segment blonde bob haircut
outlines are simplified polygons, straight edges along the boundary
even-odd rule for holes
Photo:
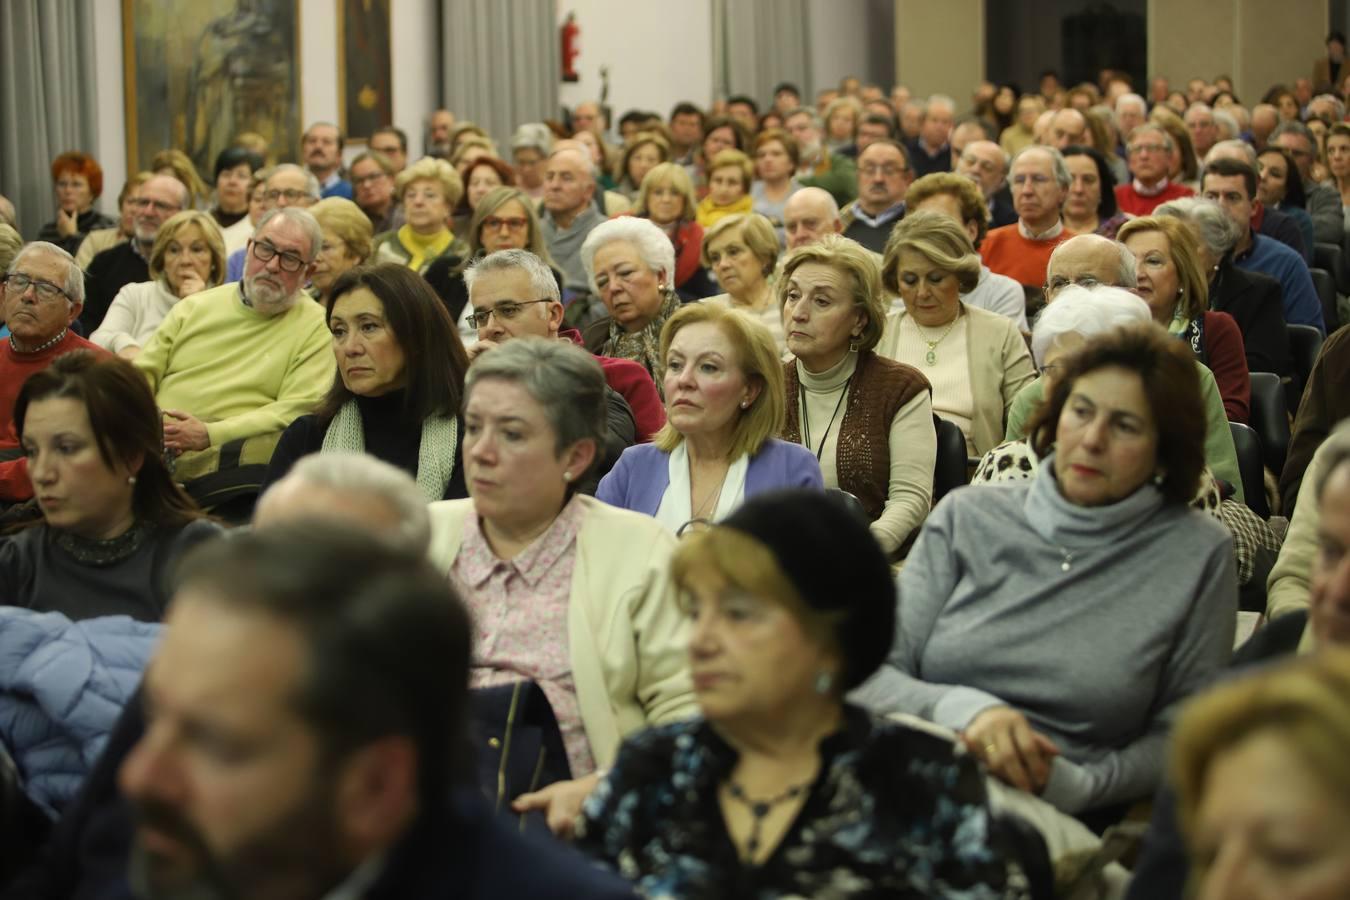
[[[432,157],[426,157],[407,167],[398,176],[395,183],[397,197],[401,203],[408,186],[417,181],[431,181],[439,187],[449,207],[454,208],[462,197],[464,190],[462,180],[451,164],[444,160]]]
[[[747,383],[760,385],[761,390],[748,409],[739,410],[728,457],[733,461],[743,455],[754,457],[767,440],[780,433],[785,423],[786,392],[784,371],[775,340],[765,325],[745,313],[718,304],[694,303],[682,307],[666,322],[661,332],[660,355],[664,364],[674,338],[685,326],[701,323],[711,323],[717,326],[731,343]],[[671,452],[685,439],[668,421],[653,438],[653,444],[665,452]]]
[[[901,253],[907,251],[917,253],[935,268],[956,275],[961,293],[971,291],[977,283],[983,264],[962,224],[944,214],[933,211],[917,211],[907,214],[894,228],[886,243],[883,258],[882,282],[885,289],[893,294],[899,294],[899,266]]]
[[[948,172],[926,174],[912,183],[905,194],[907,209],[914,210],[925,201],[935,196],[945,195],[953,197],[959,204],[963,224],[972,221],[977,223],[976,247],[982,242],[988,231],[989,210],[980,190],[972,178]]]
[[[707,175],[710,179],[713,173],[722,168],[735,168],[741,173],[743,191],[748,192],[754,177],[754,169],[752,160],[743,152],[732,147],[718,152],[707,167]]]
[[[206,287],[213,287],[222,283],[226,273],[226,255],[222,234],[215,220],[208,214],[195,210],[185,210],[175,214],[163,223],[158,232],[151,251],[148,268],[151,279],[156,281],[163,274],[165,257],[168,246],[187,227],[195,225],[200,231],[210,251],[211,265]]]
[[[652,168],[644,177],[638,192],[633,211],[635,215],[642,217],[650,217],[648,206],[648,196],[651,190],[661,187],[672,187],[681,194],[684,200],[684,206],[679,221],[688,222],[694,220],[697,210],[697,201],[691,179],[683,166],[668,162],[663,162]]]
[[[1177,271],[1180,293],[1176,310],[1188,321],[1202,314],[1208,307],[1208,283],[1200,260],[1199,249],[1195,234],[1187,224],[1180,219],[1170,216],[1145,216],[1132,219],[1123,224],[1119,230],[1116,239],[1118,243],[1124,244],[1131,235],[1149,232],[1161,232],[1168,240],[1171,259]],[[1136,265],[1141,268],[1144,260],[1136,254]]]
[[[816,242],[791,250],[785,260],[777,285],[776,295],[780,309],[785,305],[791,279],[796,269],[807,263],[817,263],[828,266],[847,276],[853,293],[854,303],[864,313],[864,326],[859,338],[859,351],[864,352],[873,350],[881,339],[885,324],[889,303],[882,295],[880,271],[872,253],[856,242],[837,234],[828,234]]]
[[[729,215],[719,220],[705,231],[701,251],[701,262],[706,267],[711,267],[709,249],[713,243],[727,236],[738,235],[744,244],[762,265],[762,271],[766,277],[774,271],[780,251],[780,246],[773,226],[767,218],[761,214],[754,212]]]
[[[1350,651],[1342,648],[1323,648],[1313,655],[1221,684],[1185,706],[1173,731],[1170,774],[1177,788],[1179,816],[1192,853],[1193,877],[1198,883],[1206,871],[1195,845],[1198,814],[1204,798],[1208,776],[1218,760],[1250,738],[1269,736],[1277,738],[1305,771],[1331,794],[1327,802],[1350,807],[1350,696]]]
[[[332,231],[346,246],[351,255],[361,264],[369,258],[373,250],[373,227],[368,216],[352,201],[337,196],[321,199],[308,209],[322,228]]]

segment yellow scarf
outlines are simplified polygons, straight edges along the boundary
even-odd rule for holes
[[[750,213],[753,208],[753,199],[747,195],[729,205],[721,206],[714,204],[711,196],[706,197],[699,203],[696,213],[696,219],[700,225],[706,229],[721,219],[730,215]]]
[[[409,254],[408,267],[420,273],[427,262],[443,254],[453,241],[454,237],[450,229],[444,228],[433,236],[423,236],[414,231],[410,225],[405,224],[397,232],[399,242]]]

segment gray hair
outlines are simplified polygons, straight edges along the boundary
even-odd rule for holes
[[[384,533],[387,541],[396,548],[420,556],[425,554],[430,542],[430,524],[426,499],[412,477],[402,469],[367,454],[343,452],[324,452],[311,454],[300,459],[285,477],[265,493],[271,493],[278,485],[293,479],[346,496],[357,494],[384,502],[396,516],[400,526],[391,534]]]
[[[15,228],[8,224],[0,223],[0,270],[8,271],[11,263],[23,247],[23,240]]]
[[[41,252],[57,258],[66,265],[65,291],[68,298],[76,305],[83,305],[85,298],[85,286],[84,273],[71,254],[56,244],[41,241],[25,244],[14,257],[8,268],[7,274],[14,273],[23,259],[33,253]]]
[[[281,163],[273,167],[267,176],[267,182],[278,174],[292,171],[300,173],[305,179],[305,190],[306,196],[315,201],[321,199],[321,187],[316,176],[307,169],[292,163]]]
[[[545,157],[552,148],[552,135],[547,126],[538,122],[521,124],[515,131],[510,141],[510,150],[527,149],[536,149]]]
[[[317,220],[308,210],[296,207],[281,207],[269,210],[261,217],[254,232],[255,236],[262,234],[269,223],[278,218],[282,218],[301,227],[309,240],[309,250],[305,262],[313,262],[322,247],[322,229]]]
[[[1258,169],[1258,157],[1254,148],[1245,141],[1236,139],[1218,141],[1210,150],[1202,162],[1206,165],[1219,158],[1230,158],[1235,153],[1255,170]]]
[[[1138,136],[1146,132],[1155,132],[1162,137],[1164,146],[1169,154],[1175,147],[1175,143],[1169,133],[1162,125],[1150,121],[1139,125],[1132,129],[1127,138],[1127,146],[1134,144]]]
[[[1053,302],[1047,304],[1038,317],[1032,335],[1032,353],[1038,366],[1044,365],[1046,355],[1062,337],[1072,334],[1090,338],[1120,326],[1152,321],[1152,316],[1147,304],[1131,291],[1117,287],[1104,285],[1091,288],[1069,284],[1057,294]]]
[[[581,440],[592,439],[600,450],[605,433],[606,383],[597,360],[582,348],[568,341],[528,336],[513,339],[478,357],[468,370],[465,380],[466,404],[478,382],[488,379],[498,379],[515,383],[528,393],[545,412],[555,432],[555,446],[559,453]],[[582,473],[573,473],[573,483],[579,481]]]
[[[626,241],[634,246],[645,265],[654,272],[663,272],[668,280],[673,283],[675,272],[674,250],[670,239],[661,228],[649,220],[630,216],[624,216],[601,223],[589,232],[580,250],[583,265],[592,291],[598,295],[599,290],[595,283],[594,258],[599,249],[613,242]]]
[[[1326,101],[1333,105],[1333,112],[1335,120],[1339,122],[1343,120],[1345,116],[1345,104],[1340,98],[1332,94],[1324,94],[1316,95],[1310,102],[1309,106],[1319,101]]]
[[[1072,178],[1067,167],[1064,157],[1058,149],[1046,145],[1034,144],[1025,147],[1015,155],[1009,166],[1009,172],[1021,157],[1031,152],[1044,152],[1051,157],[1054,177],[1061,189],[1067,190],[1072,183]]]
[[[1267,139],[1267,143],[1274,143],[1280,137],[1286,134],[1294,134],[1306,140],[1310,147],[1316,147],[1316,141],[1311,131],[1304,123],[1295,121],[1287,121],[1280,124],[1272,130]]]
[[[540,258],[530,251],[521,249],[505,249],[479,258],[471,263],[462,273],[466,288],[471,295],[476,281],[481,275],[522,269],[529,277],[533,296],[525,299],[548,299],[561,303],[561,293],[552,271]]]
[[[1228,136],[1228,139],[1235,139],[1240,133],[1240,129],[1237,121],[1235,117],[1225,110],[1221,109],[1214,109],[1211,114],[1220,130]]]
[[[1215,258],[1221,258],[1226,255],[1236,242],[1238,236],[1235,228],[1228,216],[1216,202],[1198,197],[1189,197],[1172,200],[1158,206],[1154,211],[1154,216],[1172,216],[1195,226],[1200,238]]]
[[[930,109],[935,105],[946,106],[954,115],[957,108],[956,102],[952,97],[942,94],[933,94],[928,97],[925,106],[925,117]]]
[[[1125,244],[1118,241],[1113,241],[1100,235],[1082,234],[1062,242],[1055,247],[1047,262],[1047,272],[1054,268],[1056,257],[1062,252],[1071,252],[1064,249],[1075,242],[1090,241],[1098,240],[1111,242],[1117,253],[1119,261],[1117,272],[1117,284],[1113,286],[1129,288],[1137,283],[1137,267],[1136,260],[1133,254]]]
[[[1147,114],[1147,104],[1143,97],[1135,93],[1126,93],[1117,98],[1114,111],[1118,114],[1123,106],[1127,105],[1134,106],[1143,114]]]

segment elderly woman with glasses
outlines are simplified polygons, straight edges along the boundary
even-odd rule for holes
[[[310,282],[311,290],[318,302],[326,308],[331,307],[334,287],[344,273],[364,263],[371,256],[373,245],[373,231],[369,218],[354,201],[334,196],[319,201],[309,209],[322,229],[323,240],[320,251],[315,260]]]

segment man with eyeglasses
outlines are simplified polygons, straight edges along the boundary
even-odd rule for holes
[[[1340,245],[1343,240],[1344,221],[1340,193],[1334,186],[1317,182],[1312,176],[1311,168],[1316,159],[1316,141],[1307,126],[1300,122],[1285,122],[1276,127],[1269,136],[1269,142],[1291,154],[1298,170],[1305,193],[1305,207],[1313,223],[1313,230],[1316,241]]]
[[[79,316],[80,325],[87,335],[98,328],[117,294],[124,285],[150,281],[148,260],[160,227],[171,216],[191,206],[191,200],[188,188],[175,178],[167,175],[154,175],[137,189],[131,202],[134,211],[133,232],[130,240],[97,254],[89,264],[86,280],[86,302]]]
[[[321,197],[338,196],[348,200],[352,199],[352,185],[345,179],[342,164],[343,137],[337,126],[326,122],[318,122],[311,125],[302,136],[302,154],[306,167],[320,181]]]
[[[989,228],[997,228],[1017,222],[1017,216],[1007,179],[1010,158],[998,144],[990,140],[974,140],[967,144],[956,163],[955,171],[972,179],[976,182],[985,198],[990,215]]]
[[[264,185],[264,205],[267,210],[291,207],[308,208],[320,200],[321,190],[318,179],[312,172],[296,164],[282,163],[273,168]],[[225,282],[237,282],[243,277],[248,247],[243,247],[228,256]]]
[[[178,301],[134,362],[147,377],[165,416],[164,441],[167,451],[180,455],[176,475],[185,482],[217,469],[224,445],[240,442],[239,464],[268,461],[278,435],[298,416],[312,410],[333,380],[332,350],[324,310],[303,292],[322,242],[321,228],[309,212],[295,208],[279,208],[265,213],[246,249],[248,255],[242,283],[228,283]]]
[[[394,180],[397,170],[392,161],[379,152],[363,152],[353,160],[349,170],[356,203],[371,221],[374,234],[380,234],[400,228],[405,221],[403,208],[394,198]]]
[[[1175,145],[1169,134],[1159,126],[1147,122],[1130,132],[1127,143],[1128,163],[1133,179],[1130,183],[1118,185],[1115,190],[1119,210],[1133,216],[1149,216],[1157,206],[1167,201],[1193,195],[1194,191],[1182,184],[1169,182],[1168,175],[1171,157]]]
[[[905,194],[914,177],[908,153],[899,143],[891,140],[881,140],[873,143],[860,153],[857,162],[857,199],[840,214],[844,236],[857,242],[874,253],[882,253],[894,224],[905,215]]]
[[[560,290],[550,268],[535,255],[526,250],[510,249],[489,254],[469,266],[464,275],[479,340],[468,351],[471,360],[513,338],[530,336],[566,340],[583,346],[582,333],[564,325]],[[666,423],[664,409],[652,379],[643,366],[631,360],[597,356],[610,390],[625,401],[635,427],[636,440],[646,442]],[[612,405],[610,420],[615,419]]]
[[[1064,228],[1060,213],[1071,179],[1066,163],[1058,150],[1048,146],[1032,145],[1019,152],[1011,165],[1011,178],[1014,207],[1018,215],[1017,223],[990,230],[979,250],[985,263],[993,272],[1010,277],[1022,285],[1038,288],[1044,283],[1047,263],[1055,247],[1073,235]]]
[[[406,168],[407,162],[407,135],[402,129],[392,126],[385,126],[373,132],[369,140],[368,145],[370,152],[382,154],[391,164],[396,174]]]
[[[15,400],[25,380],[31,375],[46,368],[56,357],[75,350],[88,350],[105,356],[107,352],[77,335],[68,328],[79,315],[84,301],[84,282],[79,268],[70,254],[54,244],[36,241],[22,248],[12,262],[0,288],[0,316],[10,329],[9,336],[0,343],[0,502],[9,503],[27,500],[33,496],[26,465],[12,421]]]

